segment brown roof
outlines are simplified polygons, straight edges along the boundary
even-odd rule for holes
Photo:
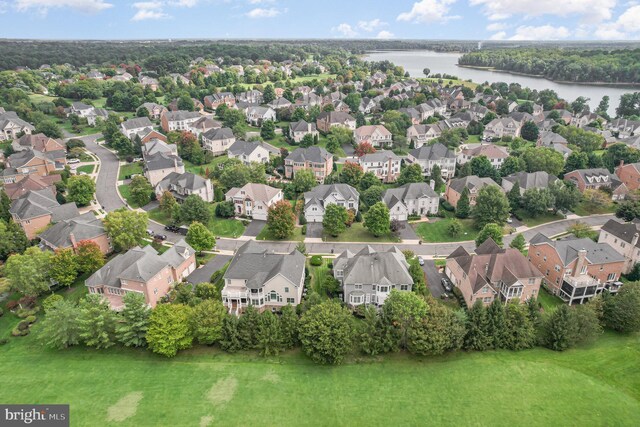
[[[18,198],[29,191],[35,191],[49,188],[54,196],[55,194],[55,183],[61,181],[61,175],[53,175],[41,176],[34,174],[32,174],[23,179],[18,182],[9,184],[5,184],[5,190],[10,199],[14,200]]]

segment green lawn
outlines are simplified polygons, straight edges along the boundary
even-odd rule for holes
[[[522,221],[525,225],[529,227],[533,227],[550,222],[564,219],[562,215],[558,214],[554,214],[550,212],[545,213],[545,214],[534,217],[528,215],[526,211],[520,210],[519,214]]]
[[[95,166],[96,165],[85,165],[78,167],[76,170],[78,173],[83,172],[87,174],[90,174],[94,172]]]
[[[421,425],[427,420],[434,425],[515,425],[636,426],[640,419],[640,337],[606,334],[593,345],[564,352],[536,349],[522,352],[502,351],[479,353],[460,353],[438,357],[421,358],[400,354],[377,358],[360,358],[342,366],[328,367],[315,365],[297,351],[264,359],[252,353],[228,355],[210,347],[199,347],[182,353],[170,360],[146,351],[116,347],[106,350],[93,350],[79,347],[61,351],[44,350],[35,341],[38,323],[28,337],[12,338],[2,349],[0,401],[7,403],[50,402],[70,404],[72,426],[265,425],[297,426],[302,425],[351,426],[356,425],[387,426],[392,419],[394,425]]]
[[[432,222],[425,222],[414,224],[415,232],[421,237],[424,242],[434,243],[443,242],[453,242],[475,240],[478,233],[478,230],[474,228],[472,219],[461,219],[462,229],[458,235],[452,236],[447,229],[453,218],[445,218]]]
[[[217,168],[219,164],[229,159],[226,155],[222,155],[214,158],[212,162],[202,165],[196,165],[186,160],[182,160],[185,166],[185,171],[191,173],[199,175],[205,176],[207,169],[211,171],[215,168]]]
[[[565,304],[559,297],[555,296],[550,293],[544,288],[540,286],[540,291],[538,296],[538,300],[542,306],[545,311],[550,311],[554,310],[559,306]]]
[[[124,180],[134,174],[143,174],[143,168],[140,163],[136,162],[137,163],[131,163],[125,164],[120,166],[118,180]]]
[[[263,240],[276,241],[281,240],[275,238],[268,229],[269,228],[265,226],[256,237],[256,240]],[[295,227],[293,234],[289,237],[282,240],[289,241],[304,241],[305,236],[301,232],[301,227]]]
[[[480,135],[469,135],[466,142],[468,144],[475,143],[479,143],[481,142],[480,137]]]
[[[210,231],[217,237],[228,237],[235,238],[241,236],[243,233],[245,228],[241,221],[234,219],[230,219],[220,218],[215,216],[215,204],[210,204],[211,214],[211,219],[207,225]],[[167,224],[171,223],[171,219],[158,208],[148,211],[149,218],[162,224]]]
[[[351,227],[347,227],[345,232],[336,237],[331,236],[324,232],[323,238],[328,242],[360,242],[383,243],[385,242],[394,243],[401,241],[397,237],[391,234],[385,236],[377,237],[373,236],[363,225],[363,223],[353,223]]]
[[[593,204],[583,201],[574,209],[574,214],[581,216],[588,216],[597,214],[615,213],[616,205],[612,202],[604,206],[594,206]]]
[[[319,294],[326,297],[326,293],[322,292],[322,284],[326,277],[329,272],[329,268],[328,263],[332,261],[331,259],[323,259],[323,264],[320,266],[312,266],[308,259],[307,264],[311,278],[309,285],[311,289],[315,291]]]

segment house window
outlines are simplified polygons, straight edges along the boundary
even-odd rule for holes
[[[408,285],[400,285],[400,290],[403,291],[408,291]]]
[[[584,266],[582,266],[580,275],[581,274],[586,274],[587,270],[587,266],[585,264]]]
[[[287,298],[287,303],[290,304],[295,304],[295,298]]]
[[[350,298],[350,303],[353,304],[360,304],[364,301],[362,301],[363,297],[361,296],[357,296],[351,295]]]
[[[483,303],[490,303],[492,300],[492,298],[490,297],[485,297],[482,299]]]
[[[363,289],[363,285],[361,284],[355,284],[354,287],[355,290],[361,290]]]
[[[489,288],[485,287],[482,289],[482,293],[484,294],[488,293],[488,289]]]
[[[612,281],[616,279],[616,273],[610,273],[607,277],[607,281]]]
[[[289,293],[289,288],[287,287],[285,287],[284,290],[285,293]]]
[[[380,286],[379,289],[380,292],[388,292],[388,286]]]
[[[529,278],[528,280],[528,284],[532,285],[535,284],[535,278]]]

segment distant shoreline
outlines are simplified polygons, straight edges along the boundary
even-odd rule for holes
[[[551,81],[560,84],[577,85],[610,87],[631,88],[640,88],[640,83],[636,83],[626,82],[622,83],[606,82],[585,82],[556,80],[550,79],[542,75],[538,75],[513,71],[499,69],[494,67],[482,66],[478,66],[457,64],[455,65],[462,68],[479,69],[477,70],[491,71],[510,74],[543,79]]]

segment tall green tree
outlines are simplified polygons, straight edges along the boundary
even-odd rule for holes
[[[183,202],[180,209],[180,220],[190,224],[195,221],[199,222],[207,225],[211,217],[211,211],[208,203],[204,201],[201,197],[195,194],[191,194]]]
[[[556,351],[563,351],[573,346],[575,333],[570,314],[569,307],[565,305],[561,305],[552,312],[547,319],[544,326],[544,342],[547,347]]]
[[[261,355],[268,356],[277,355],[281,349],[282,345],[282,334],[280,322],[280,319],[269,310],[267,310],[261,314],[258,324],[257,339],[258,342],[257,347]]]
[[[240,337],[238,327],[239,319],[234,315],[226,315],[223,320],[221,333],[220,344],[221,348],[225,351],[231,353],[236,352],[242,349],[242,345],[240,341]]]
[[[392,349],[393,343],[390,326],[384,322],[380,313],[374,306],[367,306],[364,310],[364,319],[359,325],[356,334],[359,348],[365,355],[374,356],[388,352]]]
[[[490,347],[496,349],[506,348],[506,319],[504,306],[498,297],[496,298],[487,309],[488,325],[487,331],[490,338],[491,343]]]
[[[242,349],[247,350],[255,349],[258,344],[258,328],[260,320],[260,314],[254,306],[248,306],[238,321],[238,328],[239,338]]]
[[[223,322],[227,314],[227,312],[221,301],[208,299],[205,299],[194,307],[191,316],[190,320],[193,337],[198,343],[202,344],[211,345],[221,339],[222,335]]]
[[[384,202],[378,202],[369,208],[364,217],[364,227],[368,229],[375,237],[379,237],[389,233],[390,231],[390,221],[389,210]]]
[[[536,141],[538,137],[539,133],[539,130],[536,124],[532,121],[526,121],[522,127],[521,132],[522,138],[523,138],[528,141]]]
[[[485,241],[489,238],[493,239],[493,240],[497,245],[502,247],[503,243],[503,230],[502,226],[492,223],[488,223],[481,229],[476,238],[475,242],[477,247],[481,245]]]
[[[79,329],[79,337],[84,344],[90,347],[103,348],[107,348],[115,344],[115,340],[116,314],[110,307],[106,299],[99,294],[89,294],[79,303],[79,315],[78,319]]]
[[[8,223],[0,219],[0,260],[5,260],[12,254],[16,254],[24,252],[29,245],[29,241],[22,227],[10,219]]]
[[[420,165],[416,163],[406,166],[402,169],[400,175],[397,181],[399,185],[402,185],[410,183],[418,183],[423,182],[422,169]]]
[[[524,238],[523,234],[518,234],[512,241],[509,246],[512,248],[516,249],[522,253],[524,253],[526,244],[525,238]]]
[[[336,237],[346,230],[346,223],[348,219],[348,213],[346,207],[335,204],[328,204],[325,209],[325,213],[323,219],[323,229],[332,236]]]
[[[105,262],[105,258],[99,247],[95,242],[88,240],[81,240],[76,247],[76,261],[79,273],[91,273],[97,270],[103,266]]]
[[[505,310],[505,347],[511,350],[521,350],[531,348],[535,343],[536,337],[534,328],[532,323],[526,312],[526,307],[518,303],[507,303]]]
[[[75,202],[80,206],[87,206],[91,201],[95,192],[95,183],[92,178],[87,175],[77,175],[70,177],[67,183],[67,201]]]
[[[144,212],[132,211],[123,208],[108,213],[104,220],[105,228],[111,240],[116,251],[126,251],[141,243],[146,234],[148,219],[147,213]]]
[[[124,308],[122,311],[122,321],[117,323],[116,330],[116,335],[118,342],[128,347],[142,347],[146,346],[146,336],[149,325],[149,319],[151,310],[146,303],[144,295],[134,292],[128,292],[123,296]]]
[[[4,269],[4,275],[7,279],[12,290],[20,293],[26,296],[37,296],[43,292],[48,290],[50,286],[49,275],[52,255],[51,252],[41,250],[37,247],[34,246],[27,248],[23,255],[17,254],[11,255],[7,260]]]
[[[632,282],[624,285],[618,293],[614,296],[605,300],[604,311],[604,322],[607,327],[617,331],[627,333],[640,331],[640,282]]]
[[[469,350],[484,351],[492,346],[492,338],[489,334],[489,320],[487,310],[481,300],[477,300],[475,304],[467,311],[466,328],[466,334],[464,340],[464,349]]]
[[[281,200],[269,207],[267,217],[267,228],[275,239],[285,239],[291,236],[295,229],[296,216],[289,201],[285,200]]]
[[[191,316],[191,307],[181,304],[160,304],[153,310],[149,319],[149,326],[146,338],[149,348],[155,353],[168,357],[172,357],[176,355],[179,350],[186,349],[192,346],[193,337],[189,320]]]
[[[299,342],[298,335],[299,319],[294,309],[290,304],[282,308],[282,314],[280,319],[280,323],[282,338],[282,345],[284,349],[289,349],[295,347]]]
[[[301,169],[296,172],[292,181],[292,185],[296,193],[300,194],[309,191],[318,184],[317,183],[314,173],[311,169]]]
[[[340,364],[353,345],[354,333],[350,311],[335,301],[329,300],[313,306],[301,316],[299,327],[299,335],[303,350],[314,362],[322,364]]]
[[[132,200],[136,205],[141,207],[147,205],[151,200],[153,193],[153,188],[149,182],[143,175],[138,175],[133,177],[129,185],[131,197]]]
[[[45,317],[40,323],[40,329],[38,335],[38,339],[44,346],[55,349],[62,349],[79,344],[80,340],[79,310],[76,304],[71,301],[64,299],[56,301],[48,310]]]
[[[78,264],[76,258],[76,256],[71,248],[60,248],[55,251],[53,256],[50,261],[50,270],[49,274],[51,279],[63,286],[71,286],[77,278],[79,270]]]
[[[469,190],[466,186],[462,192],[460,197],[457,203],[455,212],[457,217],[463,219],[470,217],[471,211],[470,200],[469,196],[470,194]]]
[[[215,238],[213,234],[206,226],[199,222],[193,222],[189,227],[185,240],[195,250],[200,253],[205,250],[211,250],[216,242]]]
[[[512,187],[507,194],[507,198],[510,206],[511,212],[516,212],[520,208],[522,200],[519,183],[515,182]]]
[[[393,289],[385,301],[382,308],[383,318],[386,324],[392,328],[394,340],[394,347],[407,348],[409,330],[417,323],[426,316],[428,309],[427,304],[423,298],[411,292],[401,292]]]
[[[474,221],[477,228],[481,228],[490,223],[494,223],[501,226],[505,224],[510,212],[510,205],[505,195],[500,188],[494,185],[489,185],[480,189],[476,198],[476,205],[473,210],[474,216]]]

